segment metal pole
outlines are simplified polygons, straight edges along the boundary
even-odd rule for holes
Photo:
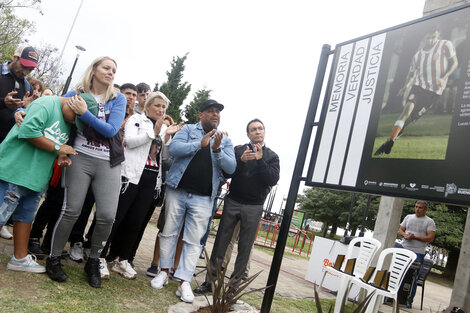
[[[316,76],[308,111],[300,144],[290,186],[279,235],[274,254],[264,296],[260,313],[269,313],[270,311],[273,298],[282,261],[284,251],[294,208],[297,196],[303,170],[314,123],[315,116],[322,88],[325,73],[328,62],[328,58],[331,51],[330,45],[323,45]]]
[[[350,229],[350,221],[352,213],[352,210],[354,206],[355,202],[355,198],[356,194],[354,193],[352,193],[351,198],[351,205],[350,205],[348,217],[345,229],[344,234],[343,236],[345,237],[347,236]]]
[[[359,234],[359,237],[364,237],[365,231],[365,223],[367,219],[371,201],[372,197],[371,195],[368,195],[368,198],[365,210],[364,211],[361,228],[361,230]]]
[[[62,95],[65,95],[67,92],[70,85],[73,73],[79,57],[79,54],[77,54],[77,55],[74,62],[73,66],[69,75],[64,86],[62,93]]]
[[[62,58],[70,36],[73,29],[79,13],[82,6],[84,0],[81,0],[80,4],[78,8],[75,16],[71,26],[63,47],[60,55],[58,59],[58,60],[57,64],[60,65]]]

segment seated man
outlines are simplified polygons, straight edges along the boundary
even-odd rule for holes
[[[4,226],[11,215],[14,225],[14,254],[6,267],[11,270],[24,271],[40,273],[45,272],[45,268],[37,263],[28,252],[28,240],[32,222],[39,202],[52,173],[52,166],[56,157],[58,156],[58,164],[62,166],[69,166],[71,162],[67,155],[76,153],[72,147],[65,144],[68,140],[71,126],[75,119],[75,115],[67,104],[67,98],[60,98],[55,96],[36,99],[26,110],[26,116],[20,127],[14,126],[0,146],[0,227]]]

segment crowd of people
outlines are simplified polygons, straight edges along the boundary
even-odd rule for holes
[[[63,282],[68,278],[61,264],[67,242],[71,242],[68,257],[77,262],[86,261],[84,268],[90,286],[100,288],[103,280],[110,277],[108,263],[112,271],[129,280],[136,277],[133,261],[146,227],[157,206],[162,208],[158,224],[159,232],[156,236],[154,257],[146,274],[153,277],[150,283],[153,289],[162,289],[171,277],[180,282],[176,295],[186,302],[192,302],[194,298],[190,283],[207,237],[208,230],[222,185],[231,179],[217,236],[210,260],[213,270],[217,265],[226,266],[224,259],[229,242],[238,237],[238,252],[233,275],[234,284],[245,277],[250,254],[267,195],[279,179],[279,156],[264,144],[265,130],[263,122],[255,117],[246,124],[248,143],[234,147],[227,133],[218,129],[224,105],[210,98],[200,105],[199,122],[195,124],[177,124],[166,112],[171,101],[161,92],[151,92],[149,85],[125,83],[119,86],[114,83],[117,67],[116,61],[108,57],[97,58],[91,63],[74,89],[63,96],[56,96],[38,80],[27,77],[38,65],[39,56],[32,46],[20,46],[13,55],[12,60],[3,64],[0,83],[0,233],[3,238],[14,238],[14,253],[7,265],[8,270],[45,273],[54,281]],[[212,290],[208,272],[206,282],[195,292],[202,293]],[[13,236],[4,226],[10,221],[13,225]],[[89,218],[94,211],[93,221],[85,235]],[[36,261],[46,257],[46,267]]]

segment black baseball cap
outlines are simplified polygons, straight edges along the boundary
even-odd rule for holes
[[[221,112],[224,108],[224,105],[217,102],[217,101],[209,99],[209,100],[204,101],[200,107],[200,110],[198,111],[202,112],[206,110],[211,107],[217,107]]]

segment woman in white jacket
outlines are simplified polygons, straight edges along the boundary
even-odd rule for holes
[[[165,115],[169,102],[168,98],[162,92],[155,92],[148,96],[145,105],[143,114],[136,113],[129,118],[126,124],[124,133],[125,159],[121,172],[122,180],[122,185],[116,217],[110,236],[101,254],[102,258],[106,257],[107,249],[111,244],[109,256],[113,259],[119,257],[111,270],[128,279],[136,278],[136,272],[128,261],[132,255],[134,244],[138,238],[144,222],[153,202],[154,197],[158,197],[161,191],[162,185],[163,164],[166,160],[163,156],[167,150],[172,135],[182,128],[182,124],[171,124],[167,127],[165,123],[169,116]],[[110,275],[106,269],[102,269],[102,276]]]

